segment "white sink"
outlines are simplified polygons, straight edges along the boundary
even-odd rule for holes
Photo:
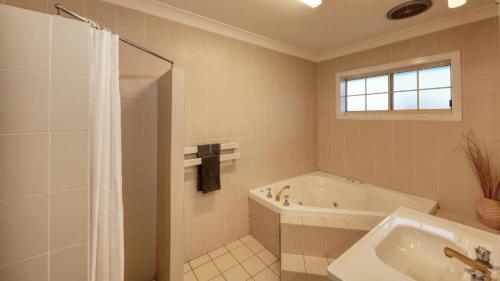
[[[492,252],[491,262],[498,267],[492,271],[492,278],[500,280],[500,240],[500,236],[475,229],[412,210],[401,208],[394,212],[328,267],[329,278],[336,281],[357,281],[376,280],[399,281],[466,281],[471,280],[469,273],[464,272],[465,265],[455,259],[447,258],[442,251],[446,247],[453,249],[475,260],[475,247],[480,246],[484,247]]]

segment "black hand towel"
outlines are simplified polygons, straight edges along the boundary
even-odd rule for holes
[[[201,158],[201,164],[198,168],[198,173],[197,190],[206,193],[221,189],[220,176],[220,144],[214,144],[210,145],[198,145],[198,158]]]

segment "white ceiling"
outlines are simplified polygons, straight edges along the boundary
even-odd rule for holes
[[[463,14],[479,8],[494,4],[496,0],[469,0],[466,5],[455,9],[448,9],[446,0],[434,0],[434,5],[429,11],[409,19],[397,21],[390,21],[385,18],[387,10],[407,0],[323,0],[323,4],[317,8],[313,9],[305,5],[298,0],[155,0],[177,8],[183,10],[267,37],[280,42],[315,53],[323,53],[350,45],[410,28],[448,17]]]

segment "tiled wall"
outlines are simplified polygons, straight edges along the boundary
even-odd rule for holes
[[[184,72],[178,68],[173,68],[159,79],[158,86],[158,169],[163,172],[158,174],[157,223],[157,281],[182,280],[183,276],[183,247],[184,233],[182,217],[183,211],[183,183],[184,179],[183,168],[183,140],[184,124],[182,111],[184,107]]]
[[[250,234],[275,256],[280,257],[281,256],[280,249],[280,215],[272,211],[266,207],[252,199],[248,198],[250,221]]]
[[[390,188],[438,200],[441,208],[460,214],[475,217],[474,202],[481,196],[480,189],[460,149],[462,135],[470,131],[487,144],[495,160],[499,149],[500,99],[498,83],[498,31],[497,18],[492,18],[415,38],[323,62],[319,66],[318,75],[319,125],[319,164],[321,170]],[[380,121],[367,121],[335,120],[335,99],[338,95],[333,81],[337,72],[457,50],[461,50],[462,80],[463,122]]]
[[[195,193],[193,170],[187,170],[186,176],[184,208],[185,241],[184,246],[186,258],[196,256],[248,233],[247,190],[260,185],[315,170],[316,166],[316,123],[315,72],[316,64],[256,46],[180,24],[95,0],[0,0],[7,4],[40,11],[54,13],[53,3],[61,3],[81,14],[87,16],[124,36],[174,60],[177,66],[185,71],[185,135],[186,145],[210,142],[237,141],[241,146],[242,159],[223,167],[223,191],[205,196]],[[147,279],[154,274],[155,262],[154,247],[155,220],[156,156],[156,94],[155,81],[170,68],[168,64],[125,45],[120,44],[120,61],[122,105],[125,230],[127,280]]]
[[[68,280],[87,281],[88,199],[89,148],[88,144],[88,25],[0,4],[0,87],[0,281],[24,280],[29,281],[64,281]]]
[[[127,45],[120,43],[120,77],[122,101],[122,140],[123,162],[123,185],[125,241],[125,278],[130,281],[149,280],[154,279],[156,264],[156,165],[157,153],[156,149],[157,135],[157,92],[155,80],[169,68],[169,64],[160,63],[153,58]],[[51,13],[55,13],[54,4],[60,3],[82,15],[87,16],[116,32],[141,44],[145,44],[148,37],[148,46],[155,47],[157,35],[152,33],[146,34],[146,20],[143,14],[124,9],[96,0],[9,0],[0,2],[28,9]],[[67,37],[66,41],[71,43],[71,37]],[[62,110],[73,111],[70,107]],[[163,55],[168,55],[166,51],[162,51]],[[71,48],[66,48],[65,51],[71,51]],[[75,118],[66,118],[67,121]]]

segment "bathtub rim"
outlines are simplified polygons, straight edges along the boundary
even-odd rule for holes
[[[287,207],[283,206],[281,202],[277,202],[272,198],[265,198],[266,188],[275,185],[280,185],[293,180],[306,176],[320,176],[329,178],[358,187],[365,188],[372,188],[376,190],[393,193],[415,200],[420,207],[417,211],[429,214],[435,214],[439,208],[438,202],[434,200],[375,185],[354,180],[344,177],[320,171],[313,172],[304,174],[279,181],[262,186],[249,190],[248,197],[276,213],[286,215],[314,216],[346,218],[365,218],[369,217],[373,218],[382,219],[390,215],[393,212],[372,211],[349,209],[329,209],[318,207],[314,207],[299,205],[293,203]]]

